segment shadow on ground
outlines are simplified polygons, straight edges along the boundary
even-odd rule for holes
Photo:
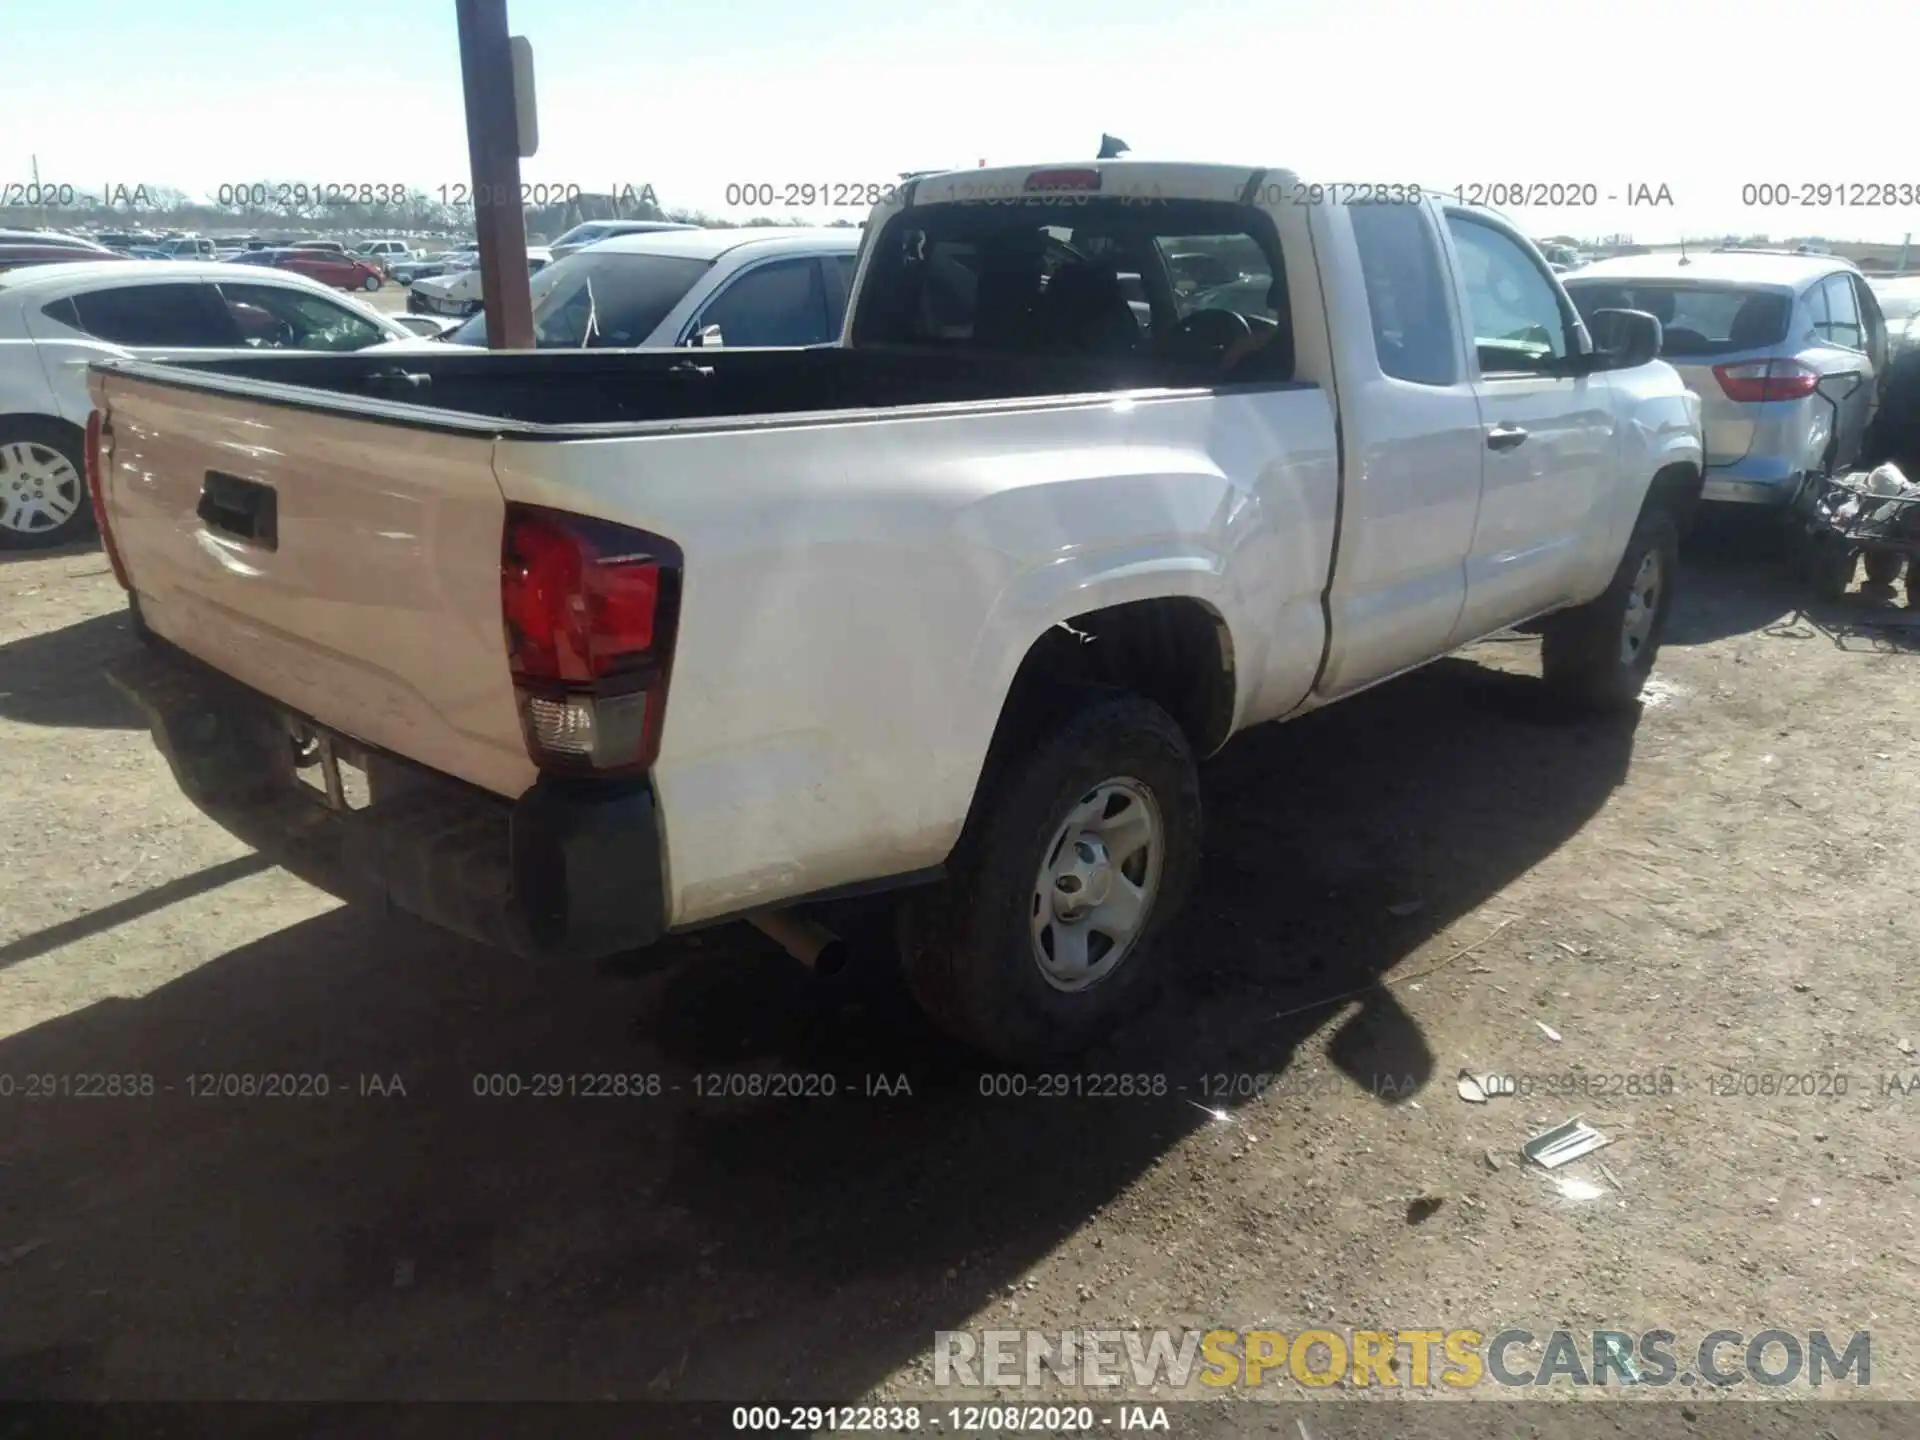
[[[136,706],[104,678],[103,666],[135,645],[128,613],[116,612],[0,644],[0,718],[49,727],[145,729],[145,722]]]
[[[754,931],[731,927],[678,938],[631,973],[533,968],[410,922],[343,908],[279,931],[138,999],[106,1001],[0,1043],[0,1075],[153,1076],[151,1098],[14,1100],[0,1152],[0,1247],[32,1245],[10,1268],[0,1323],[0,1397],[782,1397],[854,1396],[979,1311],[1207,1119],[1195,1098],[1201,1075],[1282,1072],[1324,1026],[1332,1061],[1383,1104],[1402,1103],[1434,1068],[1424,1037],[1384,982],[1413,950],[1567,841],[1625,777],[1636,721],[1550,723],[1532,680],[1450,660],[1316,716],[1244,735],[1207,769],[1208,847],[1201,885],[1182,924],[1184,991],[1082,1066],[1084,1073],[1169,1076],[1158,1099],[985,1097],[995,1079],[925,1026],[885,977],[836,991],[816,987]],[[735,1094],[781,1074],[804,1098]],[[239,1099],[226,1090],[263,1084],[292,1094]]]
[[[1904,651],[1920,648],[1920,613],[1904,583],[1875,587],[1856,574],[1857,587],[1838,601],[1816,600],[1804,576],[1796,572],[1782,517],[1773,511],[1736,509],[1703,516],[1683,548],[1682,601],[1671,618],[1665,644],[1678,647],[1711,643],[1737,635],[1756,634],[1768,640],[1817,642],[1855,651]]]
[[[18,547],[0,542],[0,566],[19,561],[62,559],[104,554],[97,536],[90,534],[83,539],[58,546],[43,548]]]

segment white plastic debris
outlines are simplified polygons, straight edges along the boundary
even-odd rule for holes
[[[1585,1202],[1600,1198],[1607,1193],[1606,1188],[1584,1178],[1569,1176],[1556,1177],[1553,1183],[1558,1191],[1564,1198],[1578,1202]]]
[[[1896,464],[1888,462],[1878,466],[1869,473],[1864,487],[1868,493],[1877,497],[1905,497],[1920,493],[1920,485],[1908,479]]]
[[[1555,1043],[1561,1043],[1562,1035],[1555,1029],[1542,1021],[1536,1020],[1536,1025],[1549,1040]]]

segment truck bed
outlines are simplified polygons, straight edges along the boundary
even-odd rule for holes
[[[1065,357],[1025,357],[893,347],[803,349],[610,350],[490,352],[449,349],[443,354],[274,354],[173,363],[168,370],[195,372],[196,380],[262,382],[300,388],[267,395],[248,383],[253,398],[329,409],[321,392],[412,406],[407,422],[466,430],[501,426],[632,426],[885,409],[903,406],[978,403],[1201,384],[1210,377],[1148,358],[1122,364]],[[166,372],[141,371],[146,378],[161,378]],[[437,420],[420,409],[444,412]]]

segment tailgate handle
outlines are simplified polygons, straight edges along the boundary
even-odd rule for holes
[[[277,551],[277,505],[275,491],[264,483],[210,469],[206,474],[196,514],[209,528],[233,536],[270,551]]]

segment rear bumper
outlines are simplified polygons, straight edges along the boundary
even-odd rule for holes
[[[1702,496],[1704,501],[1778,506],[1788,504],[1800,487],[1803,472],[1783,455],[1750,455],[1739,461],[1724,465],[1709,464],[1705,472]]]
[[[322,793],[298,780],[286,724],[291,712],[156,638],[109,668],[109,678],[140,705],[181,789],[211,819],[276,863],[340,898],[392,906],[462,935],[521,955],[593,959],[648,945],[664,931],[663,868],[653,795],[648,785],[543,779],[516,801],[502,798],[375,751],[366,755],[372,802],[359,810],[332,808]]]

